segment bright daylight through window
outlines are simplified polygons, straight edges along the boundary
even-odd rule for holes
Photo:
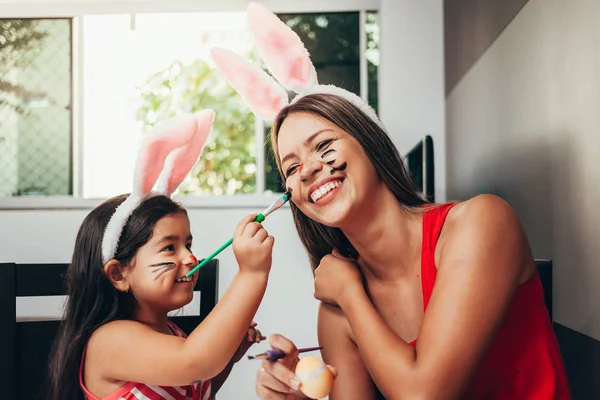
[[[0,19],[0,148],[0,196],[49,195],[71,195],[89,198],[103,198],[130,191],[137,145],[143,134],[159,121],[178,114],[212,108],[217,111],[213,131],[199,163],[179,189],[179,195],[233,195],[281,191],[281,183],[268,142],[269,124],[258,121],[214,66],[208,51],[213,46],[225,47],[259,62],[243,12],[116,15],[91,15],[73,19]],[[299,34],[311,55],[320,83],[337,85],[364,97],[377,110],[377,69],[379,62],[377,12],[352,12],[279,14],[280,18]]]

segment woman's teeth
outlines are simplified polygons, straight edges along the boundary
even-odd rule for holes
[[[187,277],[183,276],[183,277],[178,278],[174,281],[177,283],[187,282],[191,282],[192,281],[192,277]]]
[[[320,187],[311,193],[310,197],[311,197],[312,202],[316,202],[326,194],[330,191],[340,186],[343,183],[340,181],[333,181],[325,184]]]

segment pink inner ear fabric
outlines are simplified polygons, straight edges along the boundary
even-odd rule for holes
[[[289,82],[291,82],[295,85],[301,85],[306,82],[310,79],[310,61],[305,57],[299,57],[292,63],[289,74]]]
[[[138,162],[140,170],[137,178],[139,179],[139,186],[140,194],[145,194],[151,191],[159,176],[162,170],[163,162],[159,162],[158,160],[163,160],[168,156],[169,150],[164,147],[164,144],[157,141],[150,141],[147,146],[145,154],[143,154]]]
[[[157,125],[152,131],[148,133],[141,147],[134,177],[134,193],[139,196],[143,196],[151,191],[159,176],[162,170],[166,159],[170,152],[188,143],[197,129],[197,119],[192,115],[185,115],[176,117]]]
[[[266,72],[242,57],[230,51],[220,48],[212,48],[211,54],[217,66],[225,76],[233,88],[241,95],[243,99],[249,106],[252,111],[260,117],[268,120],[273,118],[288,102],[287,94],[285,90],[272,79]]]
[[[299,93],[308,87],[317,83],[316,76],[309,54],[297,34],[270,11],[259,4],[251,3],[247,9],[248,21],[260,53],[267,67],[279,82]]]
[[[194,133],[189,143],[176,151],[173,156],[171,172],[168,177],[168,186],[167,190],[169,194],[175,191],[186,177],[197,161],[209,136],[214,118],[214,111],[210,110],[206,110],[196,115],[197,125]]]

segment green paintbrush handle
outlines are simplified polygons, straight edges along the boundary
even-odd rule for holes
[[[190,277],[192,275],[197,271],[204,266],[216,256],[225,249],[232,244],[234,238],[231,238],[214,252],[209,256],[199,263],[196,267],[186,274],[186,277]],[[265,218],[263,214],[259,213],[253,222],[259,222],[259,223],[263,222]]]

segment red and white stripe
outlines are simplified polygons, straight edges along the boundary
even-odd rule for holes
[[[171,387],[163,386],[149,385],[141,383],[129,382],[115,392],[101,399],[98,398],[88,391],[83,382],[83,368],[85,357],[85,352],[84,350],[80,371],[80,385],[87,400],[211,400],[211,381],[198,382],[187,386],[175,386]],[[185,333],[178,327],[174,324],[170,323],[171,330],[178,336],[186,337]]]

